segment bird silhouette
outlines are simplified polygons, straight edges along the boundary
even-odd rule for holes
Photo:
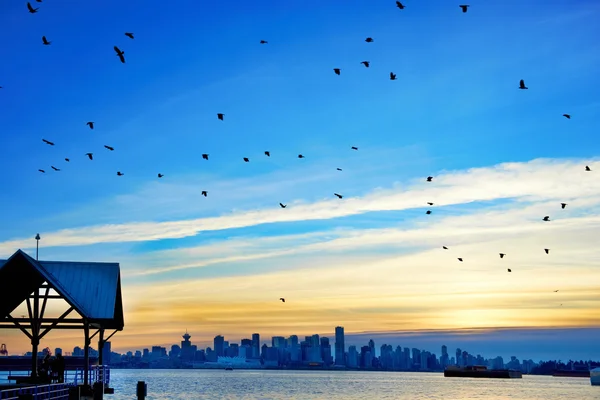
[[[520,80],[519,89],[527,89],[529,88],[525,86],[525,83],[523,79]]]
[[[341,198],[342,200],[343,196],[337,193],[334,193],[334,195],[338,197],[340,200]]]
[[[335,74],[340,75],[341,71],[339,68],[334,68],[334,70]]]
[[[105,148],[111,151],[114,151],[114,148],[110,146],[106,145],[104,145]]]
[[[121,51],[117,46],[115,46],[113,47],[119,58],[122,63],[125,63],[124,52],[125,51]]]
[[[426,180],[428,181],[426,182],[432,182],[433,177],[432,176],[428,176]]]
[[[463,259],[462,258],[458,258],[458,261],[463,262]]]
[[[42,41],[44,45],[50,45],[51,43],[51,41],[48,41],[46,37],[44,36],[42,36]]]
[[[43,1],[41,0],[37,0],[35,1],[41,3]]]
[[[504,258],[505,254],[503,253],[499,253],[501,259]]]
[[[428,205],[432,206],[435,204],[432,202],[427,202]]]
[[[243,158],[244,162],[249,162],[249,158],[245,157]]]
[[[567,203],[561,203],[561,208],[564,209],[565,209],[565,208],[567,205]]]
[[[52,142],[45,139],[42,139],[43,142],[49,145],[53,146],[56,145]]]
[[[564,114],[562,115],[568,119],[572,118],[571,117],[570,114]]]
[[[396,5],[400,10],[401,8],[401,10],[405,8],[405,7],[400,1],[396,1]]]
[[[125,174],[119,171],[117,172],[117,176],[122,176]]]
[[[265,151],[264,154],[269,157],[270,157],[270,151]]]
[[[85,124],[88,126],[89,126],[89,128],[93,130],[94,128],[94,122],[92,121],[90,121]]]
[[[37,170],[40,171],[38,172],[45,173],[45,170],[39,169]]]
[[[159,177],[157,178],[160,178],[164,177],[164,175],[160,173],[159,172],[157,176]]]
[[[61,170],[53,166],[50,167],[55,171],[59,171]]]
[[[558,290],[554,290],[555,293],[560,291]]]
[[[585,169],[587,171],[591,171],[591,168],[588,166],[586,166]]]
[[[512,272],[512,271],[509,267],[507,270],[509,273]]]
[[[70,159],[69,158],[65,158],[66,163],[67,162],[70,162]]]
[[[369,37],[368,36],[365,40],[365,42],[370,43],[374,41],[373,38]]]
[[[207,197],[207,191],[202,191],[201,194],[202,196]]]
[[[395,74],[392,72],[390,72],[390,80],[396,80],[396,74]]]
[[[545,216],[543,219],[543,221],[550,221],[550,217],[549,216]]]
[[[280,301],[284,303],[285,303],[285,299],[283,298],[279,298]]]
[[[126,36],[132,39],[134,39],[134,34],[129,32],[126,32],[125,35]]]
[[[352,146],[351,149],[354,150],[358,150],[358,147]]]
[[[202,153],[202,157],[204,160],[208,160],[209,158],[209,154],[205,154],[207,153],[203,154]]]
[[[268,41],[262,40],[261,39],[260,44],[268,44]]]
[[[370,62],[368,61],[362,61],[361,64],[362,64],[366,67],[369,68],[370,64]]]
[[[217,116],[219,120],[223,121],[224,119],[224,114],[222,113],[218,113]]]
[[[463,13],[466,13],[468,9],[469,5],[460,5],[459,7],[461,8]]]
[[[443,249],[448,250],[448,247],[444,246],[442,246]]]
[[[298,157],[299,159],[304,158],[306,157],[301,154],[299,154]]]
[[[427,210],[426,213],[428,215],[432,213],[432,211],[431,210]]]
[[[40,9],[38,8],[33,8],[31,4],[28,1],[27,6],[27,7],[30,13],[35,13]]]
[[[545,253],[548,254],[549,254],[549,250],[551,249],[546,249],[548,248],[544,249]]]
[[[285,205],[280,202],[279,204],[281,208],[285,208],[288,206],[286,205]]]
[[[337,168],[338,171],[342,171],[342,169],[341,168]]]
[[[93,160],[93,153],[86,153],[86,157],[87,155],[89,159],[92,160]]]

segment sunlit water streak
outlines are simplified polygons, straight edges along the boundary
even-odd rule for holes
[[[591,387],[589,378],[562,378],[543,376],[525,376],[521,379],[490,379],[444,378],[442,373],[353,372],[339,371],[266,371],[236,370],[232,371],[218,370],[111,370],[111,386],[115,388],[114,399],[136,399],[135,393],[137,381],[145,381],[148,386],[148,400],[185,399],[221,399],[276,400],[285,399],[302,400],[325,399],[330,400],[401,399],[422,400],[439,399],[490,399],[494,400],[505,399],[531,400],[600,399],[600,387]]]

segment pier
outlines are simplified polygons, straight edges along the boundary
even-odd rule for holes
[[[98,364],[92,365],[89,353],[91,341],[97,337],[99,349],[103,349],[104,343],[124,328],[120,267],[118,263],[39,261],[34,259],[20,249],[7,260],[0,260],[0,281],[9,283],[9,289],[0,291],[0,329],[18,329],[31,340],[32,357],[28,368],[4,369],[8,383],[0,385],[0,399],[69,399],[102,399],[105,393],[110,393],[110,369],[103,364],[103,352],[99,351]],[[74,370],[65,368],[64,382],[56,383],[39,372],[39,342],[50,332],[58,329],[83,330],[84,354],[81,367]],[[61,301],[66,309],[58,318],[48,317],[46,313],[49,302]],[[19,318],[12,315],[19,306],[26,306],[27,314]]]

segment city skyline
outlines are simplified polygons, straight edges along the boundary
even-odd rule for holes
[[[331,331],[333,323],[344,327],[347,344],[356,338],[406,336],[425,343],[474,342],[492,352],[507,352],[510,338],[518,348],[542,355],[548,351],[600,354],[593,336],[600,333],[600,253],[596,236],[600,228],[599,67],[600,3],[585,0],[570,4],[520,4],[518,13],[500,2],[474,5],[467,13],[441,0],[397,10],[393,3],[359,0],[350,6],[343,1],[291,3],[272,0],[201,4],[186,0],[177,6],[144,7],[107,0],[101,4],[40,3],[38,12],[30,15],[23,3],[5,2],[0,5],[0,24],[9,35],[3,50],[16,60],[0,66],[0,135],[2,141],[0,211],[0,260],[21,248],[34,258],[38,232],[41,260],[118,262],[121,268],[125,329],[112,339],[115,350],[168,342],[184,328],[205,339],[219,333],[236,339],[256,331],[271,336]],[[81,345],[81,336],[71,332],[52,332],[44,341],[54,348]],[[0,342],[26,352],[29,340],[17,330],[0,332]],[[124,65],[113,52],[114,44],[126,51]],[[48,314],[59,315],[63,309],[49,305]],[[518,90],[522,78],[530,89]],[[44,47],[42,34],[53,43]]]

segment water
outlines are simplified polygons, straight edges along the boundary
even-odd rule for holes
[[[136,399],[135,392],[138,379],[148,384],[148,400],[180,399],[185,400],[219,399],[270,400],[313,400],[317,399],[338,400],[392,399],[429,400],[442,399],[449,400],[490,399],[494,400],[507,399],[529,400],[600,399],[600,387],[592,387],[589,378],[564,378],[544,376],[525,376],[521,379],[494,379],[444,378],[442,373],[355,372],[337,371],[321,371],[237,370],[232,371],[218,370],[111,370],[111,386],[115,388],[114,396],[104,396],[109,399]]]

